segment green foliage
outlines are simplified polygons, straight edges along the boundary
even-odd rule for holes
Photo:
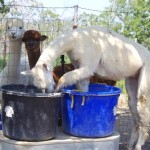
[[[92,18],[97,18],[94,20],[98,20],[99,24],[110,28],[114,30],[119,33],[123,34],[127,37],[134,39],[136,39],[138,43],[142,44],[150,50],[150,26],[150,1],[148,0],[110,0],[111,4],[110,6],[106,8],[104,12],[100,13],[98,17],[96,16],[92,16]],[[89,14],[85,14],[81,17],[88,18],[88,21],[91,22],[90,19],[91,19]]]
[[[100,19],[98,15],[93,14],[89,14],[85,12],[83,12],[80,16],[79,14],[78,23],[81,27],[92,25],[99,25],[100,23]]]
[[[150,29],[149,31],[150,25],[150,1],[146,0],[132,0],[128,2],[125,0],[113,0],[111,1],[115,1],[117,6],[116,15],[122,23],[123,28],[122,29],[122,33],[126,36],[137,40],[138,43],[142,44],[150,49],[150,42],[149,44],[150,38]],[[122,11],[124,13],[119,13]]]
[[[150,1],[143,0],[139,0],[137,1],[133,0],[131,4],[133,8],[134,12],[132,17],[131,15],[131,21],[129,22],[132,27],[133,28],[129,28],[129,31],[134,30],[135,34],[135,38],[137,38],[137,41],[142,44],[145,43],[146,45],[145,40],[148,40],[146,39],[150,38],[150,29],[149,31],[150,27]],[[147,46],[149,45],[150,47],[150,42]]]
[[[121,80],[117,82],[116,86],[120,88],[122,91],[122,93],[126,93],[125,82],[124,80]]]
[[[57,58],[53,66],[57,66],[61,65],[61,58],[59,58],[61,57]],[[64,58],[66,64],[71,62],[70,61],[70,59],[69,58],[65,53]]]
[[[2,15],[0,15],[2,18],[0,18],[1,20],[10,10],[10,7],[7,5],[5,5],[4,0],[0,0],[0,14]],[[4,32],[4,27],[1,23],[0,28],[0,37],[2,37],[2,33]]]
[[[40,18],[44,20],[45,19],[49,19],[50,20],[58,18],[59,15],[51,11],[51,10],[48,9],[44,11],[40,14]]]
[[[0,14],[4,14],[9,12],[10,8],[10,7],[5,5],[4,2],[4,0],[0,0]]]
[[[0,58],[0,73],[1,71],[4,67],[5,67],[6,63],[4,59],[2,58]]]

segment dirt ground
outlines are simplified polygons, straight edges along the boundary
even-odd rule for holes
[[[121,94],[119,98],[118,104],[117,115],[116,119],[115,130],[119,132],[120,133],[120,137],[119,150],[127,150],[128,143],[131,131],[132,123],[132,119],[128,106],[127,102],[128,100],[127,95],[123,94]],[[149,137],[145,144],[142,148],[142,150],[150,150],[150,137]]]

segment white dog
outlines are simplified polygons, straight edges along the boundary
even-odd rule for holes
[[[53,62],[61,55],[66,51],[76,69],[65,74],[61,77],[55,90],[55,91],[59,91],[62,87],[73,84],[77,83],[77,87],[81,90],[88,91],[88,79],[94,74],[101,77],[108,79],[117,81],[123,78],[127,79],[126,80],[126,86],[129,97],[129,106],[133,117],[134,125],[131,136],[129,144],[129,150],[141,150],[141,145],[145,144],[145,141],[148,136],[149,125],[150,119],[150,73],[150,54],[148,50],[137,43],[114,32],[108,29],[101,27],[89,27],[85,29],[77,29],[66,33],[60,36],[53,41],[49,45],[43,52],[38,61],[36,65],[32,70],[24,72],[24,74],[31,74],[34,78],[34,84],[40,88],[48,88],[50,92],[54,90],[54,82],[52,76],[52,69],[49,70],[48,68],[52,68]]]

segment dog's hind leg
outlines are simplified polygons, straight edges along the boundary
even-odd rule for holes
[[[138,84],[137,79],[138,81],[138,74],[137,77],[131,78],[127,78],[125,84],[126,82],[126,88],[128,95],[128,100],[129,108],[133,118],[133,127],[132,132],[130,137],[129,146],[129,150],[133,150],[133,148],[138,138],[138,133],[137,131],[139,127],[139,118],[140,118],[138,113],[137,106],[137,92]]]
[[[129,149],[132,150],[141,150],[141,146],[145,143],[145,141],[148,136],[148,132],[150,119],[149,102],[149,85],[148,81],[149,82],[145,65],[143,65],[143,66],[139,71],[139,72],[136,77],[132,78],[128,78],[126,81],[126,86],[129,96],[129,106],[133,119],[134,124],[130,139],[129,145]]]
[[[145,143],[145,141],[148,137],[149,126],[150,122],[150,88],[149,73],[150,69],[149,71],[149,66],[143,65],[143,66],[140,71],[140,74],[138,82],[138,91],[137,96],[138,100],[137,107],[140,117],[140,125],[139,129],[138,138],[136,146],[135,145],[136,150],[141,150],[141,146]]]

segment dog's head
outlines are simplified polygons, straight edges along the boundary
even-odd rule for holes
[[[50,92],[53,92],[55,87],[55,83],[53,78],[52,73],[48,68],[46,64],[42,64],[44,65],[38,65],[31,69],[32,70],[26,70],[28,71],[21,72],[21,74],[26,75],[30,75],[33,79],[33,84],[40,89],[46,89]]]

